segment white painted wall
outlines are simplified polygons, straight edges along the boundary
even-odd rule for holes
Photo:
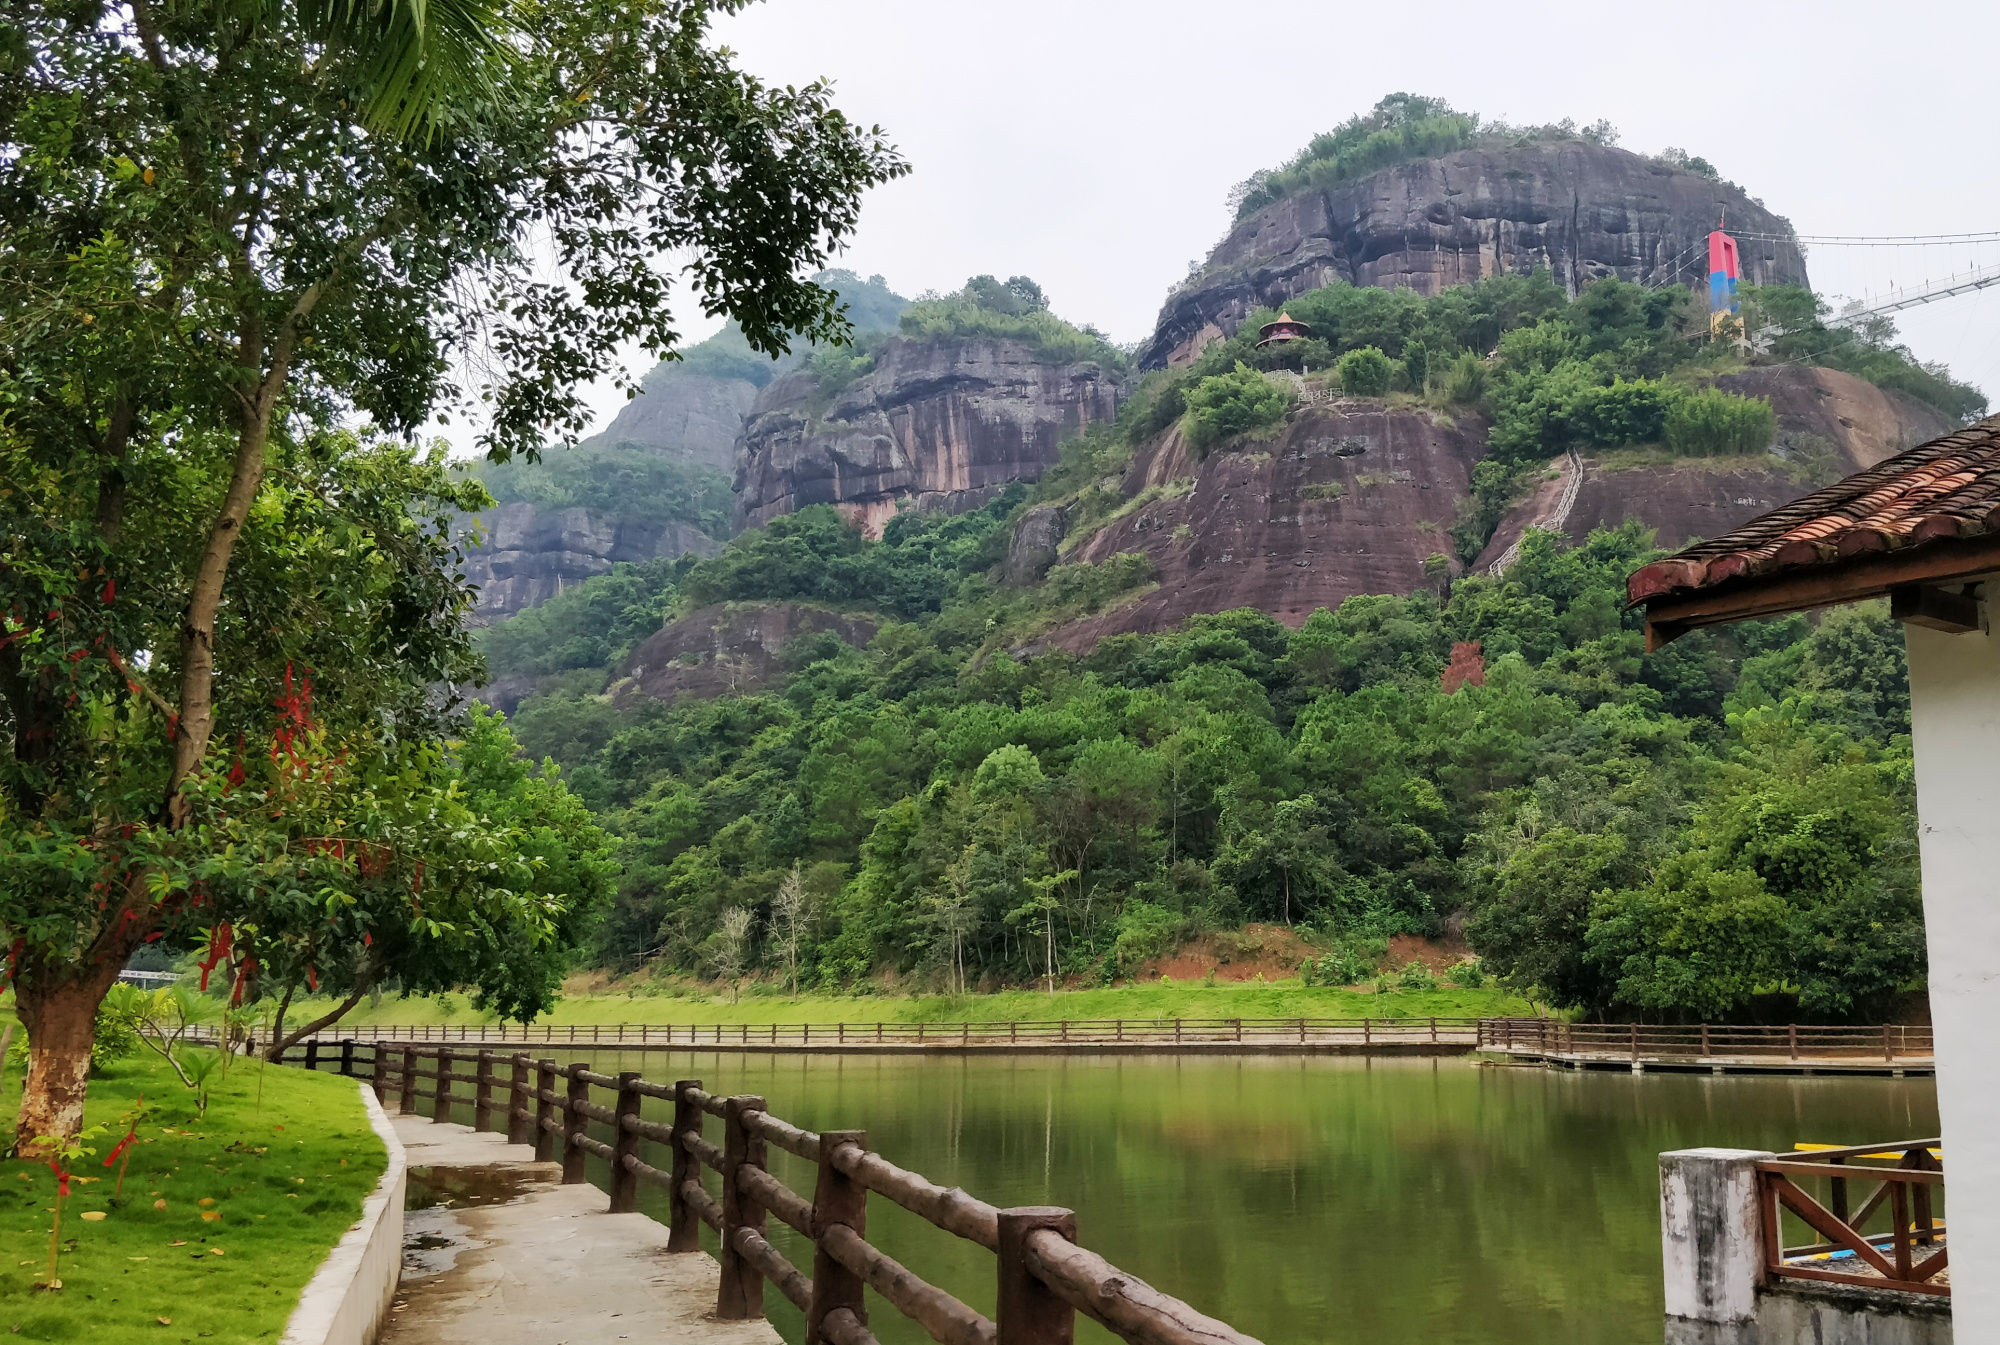
[[[1954,635],[1906,625],[1911,682],[1923,897],[1929,959],[1929,991],[1937,1054],[1937,1088],[1944,1144],[1954,1324],[1960,1341],[2000,1341],[2000,639],[1985,631]]]

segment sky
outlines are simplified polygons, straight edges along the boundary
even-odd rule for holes
[[[1670,145],[1704,157],[1805,234],[1927,234],[2000,229],[2000,137],[1979,55],[2000,46],[2000,5],[1985,3],[1651,5],[1556,3],[1382,5],[1274,0],[1235,4],[1110,0],[767,0],[715,25],[746,70],[774,83],[833,80],[837,103],[852,119],[881,125],[914,166],[910,176],[870,192],[852,245],[832,264],[883,276],[902,294],[955,289],[972,273],[1027,274],[1043,285],[1057,313],[1128,343],[1148,334],[1167,290],[1228,231],[1227,191],[1257,169],[1280,165],[1312,137],[1396,90],[1441,97],[1462,110],[1517,123],[1610,120],[1626,148],[1649,154]],[[2000,399],[2000,287],[1898,316],[1908,346]],[[1913,285],[1935,274],[2000,262],[2000,244],[1980,248],[1814,249],[1808,263],[1821,292]],[[608,383],[593,391],[602,424],[624,400]],[[697,340],[717,326],[690,312],[685,329]]]

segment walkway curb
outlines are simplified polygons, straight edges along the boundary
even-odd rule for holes
[[[399,1284],[402,1264],[407,1162],[406,1152],[369,1084],[363,1081],[359,1089],[372,1128],[385,1144],[388,1166],[373,1192],[365,1199],[362,1214],[331,1251],[307,1285],[278,1345],[373,1345]]]

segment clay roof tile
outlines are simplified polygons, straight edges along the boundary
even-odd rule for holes
[[[1709,588],[1735,578],[1836,562],[1843,558],[2000,530],[2000,415],[1907,451],[1755,519],[1737,529],[1638,570],[1628,580],[1628,599],[1635,604],[1672,593]]]

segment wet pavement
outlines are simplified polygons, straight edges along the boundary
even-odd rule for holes
[[[392,1119],[410,1161],[402,1283],[379,1341],[384,1345],[594,1345],[625,1340],[713,1345],[780,1345],[777,1333],[765,1322],[723,1322],[712,1319],[719,1270],[707,1254],[667,1255],[667,1228],[642,1214],[608,1214],[604,1192],[590,1185],[561,1185],[559,1164],[535,1162],[530,1147],[508,1145],[502,1135],[400,1115]]]

